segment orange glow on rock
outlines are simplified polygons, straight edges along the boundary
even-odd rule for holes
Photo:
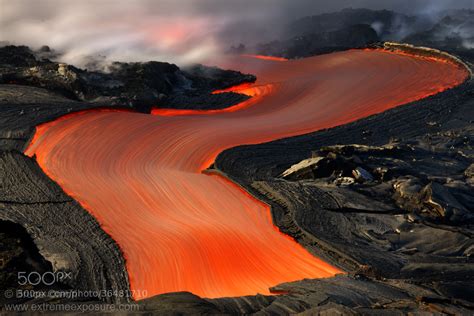
[[[365,48],[361,50],[368,51],[375,51],[383,53],[392,54],[410,57],[415,58],[423,59],[440,63],[447,63],[457,67],[463,67],[453,61],[446,58],[439,57],[433,56],[424,55],[420,54],[413,53],[399,49],[391,50],[380,48]],[[425,51],[426,55],[429,51]]]
[[[242,59],[239,70],[246,72],[257,72],[258,81],[246,89],[254,89],[254,96],[240,105],[227,109],[211,111],[187,111],[156,109],[153,115],[133,113],[90,111],[38,126],[34,141],[25,153],[36,158],[42,169],[70,195],[80,202],[98,221],[106,232],[117,242],[124,254],[132,290],[146,290],[148,295],[136,295],[135,300],[165,292],[188,291],[204,297],[216,297],[261,294],[270,294],[269,287],[282,283],[307,278],[329,277],[342,271],[313,256],[291,238],[281,233],[272,223],[268,207],[225,178],[202,173],[222,150],[242,144],[253,144],[305,133],[354,121],[457,85],[467,78],[467,72],[451,64],[404,55],[360,50],[336,53],[280,63],[261,62],[262,67],[256,67],[256,60]]]
[[[281,62],[288,61],[288,59],[287,58],[271,56],[260,55],[244,54],[243,53],[242,57],[246,57],[259,59],[273,61],[277,61]]]
[[[258,86],[246,83],[236,86],[221,90],[217,90],[213,92],[215,94],[227,92],[234,92],[243,94],[253,97],[250,99],[246,100],[228,108],[212,110],[190,110],[186,109],[182,110],[178,109],[158,108],[152,109],[151,114],[155,115],[164,116],[176,116],[199,115],[206,115],[218,113],[239,111],[259,102],[263,97],[272,93],[273,85],[269,84]]]
[[[253,83],[244,83],[224,89],[218,90],[213,91],[212,94],[218,94],[228,92],[233,92],[243,94],[250,96],[254,96],[256,93]]]

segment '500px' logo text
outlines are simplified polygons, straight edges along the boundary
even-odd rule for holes
[[[71,272],[65,272],[60,271],[56,272],[47,272],[43,273],[33,272],[18,272],[18,281],[19,285],[37,285],[41,284],[46,285],[51,285],[57,282],[61,282],[72,278]]]

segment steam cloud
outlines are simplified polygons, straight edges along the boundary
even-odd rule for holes
[[[346,7],[362,7],[374,9],[389,9],[409,13],[418,12],[433,15],[442,10],[460,8],[474,8],[472,0],[340,0],[323,1],[319,0],[230,0],[226,1],[216,0],[83,0],[79,1],[61,0],[0,0],[0,41],[15,44],[23,44],[37,48],[46,44],[61,52],[60,60],[80,66],[84,66],[91,56],[95,58],[106,56],[110,60],[133,61],[160,60],[183,64],[207,59],[240,42],[253,43],[277,38],[287,23],[296,18],[319,13],[339,10]]]

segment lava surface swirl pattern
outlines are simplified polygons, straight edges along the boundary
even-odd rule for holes
[[[269,294],[268,288],[279,283],[306,278],[329,277],[341,271],[315,257],[293,240],[280,232],[272,223],[268,206],[252,198],[235,185],[220,177],[203,174],[202,170],[211,164],[220,151],[237,145],[263,142],[347,123],[426,96],[456,85],[466,78],[468,73],[449,63],[378,51],[354,50],[292,61],[279,61],[245,58],[239,60],[239,70],[256,73],[259,80],[249,93],[253,98],[233,108],[210,112],[163,110],[156,110],[153,115],[112,111],[91,111],[74,114],[40,126],[26,154],[34,156],[45,172],[91,213],[118,244],[124,253],[132,290],[147,290],[147,296],[174,291],[189,291],[204,297],[216,297],[258,294]],[[145,295],[136,295],[137,300]]]

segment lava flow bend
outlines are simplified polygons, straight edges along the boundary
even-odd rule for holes
[[[223,110],[207,112],[154,111],[154,115],[105,111],[91,111],[75,114],[38,127],[36,137],[25,153],[36,158],[43,170],[67,192],[84,206],[119,245],[124,254],[132,290],[146,290],[147,295],[135,295],[136,299],[167,292],[188,291],[204,297],[215,297],[249,295],[258,293],[269,294],[269,287],[280,283],[307,278],[329,277],[341,271],[316,258],[292,239],[278,231],[272,223],[269,208],[222,178],[201,173],[222,150],[238,145],[263,142],[347,123],[432,94],[454,86],[465,80],[467,72],[452,64],[410,56],[373,51],[352,50],[298,60],[280,61],[246,58],[240,58],[239,71],[256,73],[258,81],[249,93],[254,96],[242,105]]]

